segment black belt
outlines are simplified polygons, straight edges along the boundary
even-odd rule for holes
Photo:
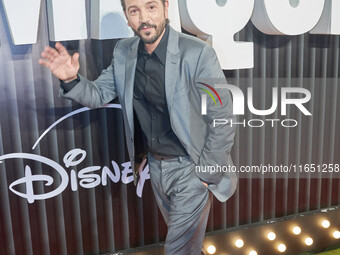
[[[180,156],[163,155],[159,155],[151,153],[150,153],[152,157],[156,159],[157,160],[161,161],[163,160],[167,160],[177,158]]]

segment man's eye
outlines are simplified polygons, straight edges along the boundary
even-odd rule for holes
[[[148,8],[151,10],[155,9],[155,7],[156,6],[152,5]]]
[[[135,14],[139,11],[136,9],[132,9],[131,11],[130,9],[130,14]]]

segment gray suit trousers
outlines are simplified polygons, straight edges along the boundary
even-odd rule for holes
[[[168,227],[168,231],[165,243],[165,251],[166,255],[195,255],[204,254],[202,245],[205,234],[212,198],[212,194],[195,174],[194,169],[195,165],[191,162],[189,156],[185,157],[180,157],[172,159],[158,160],[154,158],[149,154],[148,156],[150,176],[153,191],[159,208]]]

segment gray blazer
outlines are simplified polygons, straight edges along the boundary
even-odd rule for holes
[[[235,130],[229,125],[220,125],[213,128],[213,119],[221,119],[234,120],[231,109],[232,102],[229,91],[225,89],[215,89],[221,98],[222,106],[218,100],[216,105],[208,95],[207,102],[207,115],[201,115],[201,94],[206,94],[201,88],[200,82],[213,86],[217,84],[226,84],[225,77],[212,47],[197,38],[177,32],[170,27],[169,40],[167,50],[165,72],[165,93],[172,129],[190,156],[193,163],[197,166],[228,166],[233,164],[230,156],[230,152],[233,142]],[[106,104],[118,96],[123,111],[127,147],[133,169],[135,162],[133,107],[133,90],[139,40],[137,36],[120,41],[116,44],[111,65],[93,82],[80,75],[80,82],[66,94],[61,88],[60,96],[74,100],[87,107],[96,108]],[[209,183],[208,187],[218,200],[225,202],[234,192],[237,185],[237,174],[225,171],[213,172],[195,171],[197,175],[203,180]],[[203,170],[208,168],[199,168]]]

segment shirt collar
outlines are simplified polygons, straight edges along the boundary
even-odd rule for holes
[[[165,31],[161,40],[156,48],[153,52],[152,54],[155,54],[163,65],[165,65],[166,59],[167,46],[169,35],[170,28],[169,30],[169,25],[166,25],[165,30]],[[145,54],[149,55],[151,55],[147,53],[144,47],[144,44],[141,39],[139,45],[139,50]]]

